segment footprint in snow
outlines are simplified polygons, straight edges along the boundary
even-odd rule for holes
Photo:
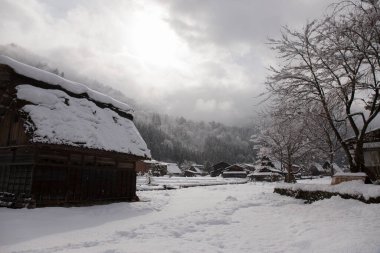
[[[229,196],[224,200],[227,201],[237,201],[237,198],[230,196]]]

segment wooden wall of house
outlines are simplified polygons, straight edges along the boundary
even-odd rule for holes
[[[371,180],[377,181],[375,180],[380,180],[380,149],[367,149],[365,150],[364,151],[364,156],[366,171],[367,175],[371,178]]]
[[[36,164],[34,168],[32,192],[38,206],[72,204],[93,203],[105,201],[126,200],[133,200],[136,196],[136,182],[135,161],[112,156],[100,155],[95,152],[82,153],[80,152],[56,150],[39,150],[36,156]]]
[[[146,174],[146,172],[147,174],[150,168],[149,164],[148,164],[143,161],[137,161],[136,164],[136,172],[142,175]]]
[[[37,207],[46,206],[91,204],[100,202],[123,201],[134,200],[136,197],[136,158],[130,156],[90,150],[84,151],[79,149],[41,148],[35,145],[31,145],[14,148],[0,148],[0,192],[8,192],[16,194],[20,196],[31,196],[36,202]]]
[[[0,122],[0,147],[20,145],[23,145],[28,144],[28,137],[25,131],[23,124],[23,119],[21,118],[16,110],[9,110],[4,116]]]
[[[34,150],[27,148],[16,149],[4,148],[0,148],[0,192],[8,192],[27,197],[31,195],[32,177],[33,170],[34,164]]]

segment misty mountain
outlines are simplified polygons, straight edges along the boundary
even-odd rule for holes
[[[210,164],[221,161],[225,161],[230,163],[243,162],[250,162],[254,159],[253,145],[250,141],[250,136],[256,133],[254,128],[244,127],[232,127],[214,122],[198,122],[179,117],[175,118],[167,115],[161,115],[157,113],[139,113],[135,120],[136,125],[151,151],[154,158],[159,160],[176,162],[181,163],[185,161],[191,161],[203,164]]]

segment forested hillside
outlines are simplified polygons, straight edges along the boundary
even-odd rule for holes
[[[181,163],[188,160],[203,164],[221,161],[226,161],[231,163],[252,161],[254,155],[253,150],[252,143],[249,142],[250,138],[255,132],[254,128],[242,127],[231,127],[215,122],[197,122],[180,117],[175,118],[167,115],[160,115],[156,113],[147,113],[141,112],[136,114],[135,124],[151,150],[154,158],[160,160],[177,162]]]

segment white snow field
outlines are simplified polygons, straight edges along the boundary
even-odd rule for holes
[[[231,184],[239,184],[248,182],[250,180],[247,178],[234,178],[212,177],[208,176],[200,177],[170,177],[166,176],[160,177],[155,177],[137,176],[137,183],[136,181],[137,190],[161,190],[167,188],[175,189],[191,187],[200,186],[220,185]],[[146,182],[150,181],[149,186]]]
[[[338,197],[305,205],[302,201],[272,193],[275,183],[248,183],[188,188],[164,191],[141,191],[137,193],[143,201],[132,203],[119,203],[87,207],[23,209],[16,210],[0,208],[0,253],[13,252],[97,252],[101,253],[188,252],[339,252],[380,252],[380,204],[367,204],[354,200],[344,200]],[[321,183],[317,179],[308,182]]]

